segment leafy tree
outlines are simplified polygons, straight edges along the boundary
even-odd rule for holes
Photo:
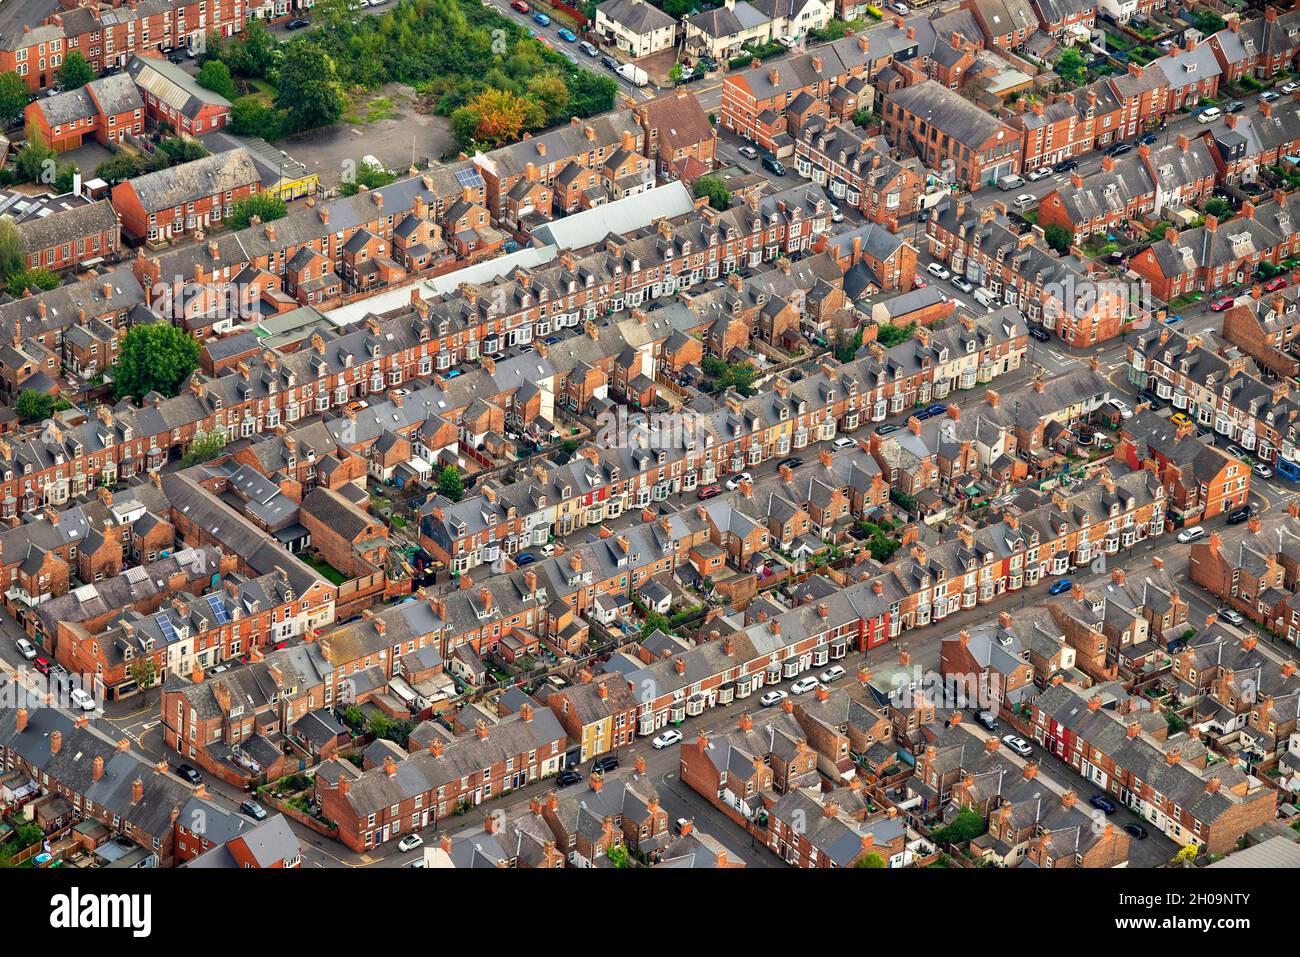
[[[570,89],[570,114],[579,117],[588,117],[598,113],[606,112],[612,109],[618,89],[617,81],[608,76],[599,76],[586,70],[580,70],[567,76],[566,80]]]
[[[1212,215],[1221,220],[1232,213],[1232,207],[1230,203],[1218,197],[1215,197],[1208,200],[1205,204],[1205,214]]]
[[[151,657],[135,658],[129,668],[129,672],[132,679],[141,690],[142,698],[149,687],[155,683],[157,676],[155,665]]]
[[[630,860],[627,848],[621,845],[611,847],[606,853],[606,855],[615,869],[622,869],[630,867]]]
[[[708,197],[710,206],[717,210],[725,210],[731,205],[731,194],[725,183],[720,177],[712,176],[703,176],[696,180],[693,186],[693,192],[696,197]]]
[[[886,863],[883,857],[879,853],[871,852],[863,856],[856,866],[859,868],[880,869],[886,867]]]
[[[648,637],[656,631],[661,631],[666,634],[670,632],[671,622],[667,617],[653,610],[647,610],[644,615],[644,620],[641,635],[643,639]]]
[[[95,169],[95,176],[104,180],[112,186],[143,173],[142,164],[134,154],[122,152],[113,157],[98,164]]]
[[[95,72],[88,60],[80,51],[74,50],[65,56],[62,64],[57,73],[59,84],[62,90],[67,91],[78,89],[95,79]]]
[[[215,28],[206,35],[203,47],[195,60],[201,68],[210,62],[219,61],[225,61],[227,54],[225,39]]]
[[[862,127],[867,127],[872,125],[879,121],[879,117],[872,111],[866,108],[857,110],[854,114],[853,120],[856,125]]]
[[[223,451],[227,442],[226,434],[218,429],[195,438],[191,443],[181,461],[182,465],[186,467],[213,459]]]
[[[1214,11],[1203,7],[1197,9],[1193,14],[1193,22],[1197,30],[1206,35],[1216,33],[1224,29],[1226,25],[1224,18]]]
[[[1195,860],[1198,854],[1199,846],[1195,844],[1188,844],[1181,848],[1174,856],[1173,861],[1184,866],[1190,866]]]
[[[15,840],[19,847],[25,849],[42,842],[45,836],[41,827],[34,822],[28,821],[18,825],[15,835]]]
[[[453,502],[458,501],[463,497],[464,491],[463,483],[460,471],[456,466],[449,465],[444,468],[439,476],[438,483],[439,493]]]
[[[270,222],[284,217],[287,213],[286,204],[280,196],[267,192],[261,192],[237,201],[234,205],[227,223],[233,229],[244,229],[250,225],[251,217],[255,215],[263,222]]]
[[[888,348],[907,341],[912,338],[917,324],[913,321],[906,326],[901,327],[886,323],[879,326],[877,334],[877,341],[884,347]]]
[[[1063,225],[1054,223],[1044,227],[1044,237],[1048,245],[1057,252],[1063,255],[1067,253],[1073,241],[1071,230]]]
[[[467,106],[463,106],[456,109],[450,116],[450,129],[458,145],[463,149],[470,147],[476,140],[479,123],[479,115],[477,111]]]
[[[25,389],[19,395],[16,404],[16,410],[21,418],[27,422],[43,420],[49,418],[52,412],[54,401],[53,396],[31,389]]]
[[[138,400],[154,390],[168,397],[176,395],[181,385],[199,365],[199,344],[191,334],[165,322],[132,326],[123,337],[118,357],[111,369],[116,397],[132,396]]]
[[[259,18],[249,18],[245,22],[238,41],[232,41],[224,57],[233,74],[245,77],[267,78],[279,61],[281,50],[279,43]],[[318,4],[312,11],[315,18],[320,8]]]
[[[681,63],[677,63],[669,70],[668,79],[675,85],[680,85],[684,78],[684,69]]]
[[[390,184],[397,179],[397,175],[386,170],[382,167],[369,163],[363,162],[358,168],[353,178],[342,183],[340,190],[343,196],[355,195],[359,191],[361,186],[373,190]]]
[[[38,289],[44,291],[49,291],[58,287],[61,283],[60,277],[45,267],[37,267],[33,269],[22,270],[9,276],[6,282],[7,289],[14,295],[23,290]]]
[[[274,108],[257,95],[250,95],[233,100],[229,123],[231,131],[239,135],[260,137],[269,141],[279,139],[284,135],[285,119],[284,113]]]
[[[861,329],[849,335],[848,330],[839,330],[833,352],[835,358],[842,363],[849,363],[856,354],[862,343],[862,334]]]
[[[986,824],[980,814],[971,808],[963,808],[948,825],[935,829],[932,834],[933,840],[939,844],[958,844],[972,839],[984,833],[986,829]]]
[[[478,123],[475,133],[475,140],[495,146],[513,142],[519,138],[523,130],[527,116],[528,104],[525,99],[506,90],[488,88],[473,98],[468,105],[478,116]]]
[[[706,377],[714,381],[715,387],[719,390],[734,389],[742,395],[747,397],[755,394],[753,383],[756,373],[752,363],[746,362],[731,364],[715,356],[706,356],[702,359],[701,368]]]
[[[219,59],[210,59],[202,65],[196,77],[197,84],[229,100],[233,101],[239,96],[229,67]]]
[[[29,101],[29,93],[25,82],[21,76],[12,70],[0,74],[0,122],[6,127],[15,123],[23,117],[25,109]]]
[[[11,215],[0,216],[0,281],[7,282],[10,277],[24,270],[26,266],[26,251],[20,234]]]
[[[54,184],[55,192],[61,194],[70,192],[73,188],[76,174],[80,172],[78,167],[74,162],[58,165]]]
[[[48,145],[38,129],[28,124],[26,131],[26,141],[16,154],[15,164],[22,181],[52,185],[57,174],[56,154]]]
[[[567,118],[570,98],[570,92],[567,84],[562,77],[553,75],[536,76],[529,80],[527,86],[529,97],[541,107],[545,115],[545,125],[557,123]]]
[[[309,40],[295,40],[286,45],[282,63],[276,73],[277,89],[275,99],[276,106],[287,111],[289,129],[296,131],[319,128],[336,122],[342,113],[343,99],[334,61]]]
[[[1075,47],[1066,47],[1054,63],[1054,70],[1064,83],[1070,87],[1077,87],[1083,85],[1087,77],[1087,65],[1085,59]]]
[[[189,138],[172,136],[162,139],[158,144],[158,149],[152,164],[154,170],[167,168],[200,159],[210,155],[208,150],[201,143]]]

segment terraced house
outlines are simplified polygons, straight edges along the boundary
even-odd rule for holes
[[[860,211],[867,220],[897,232],[899,219],[917,212],[924,181],[919,165],[912,161],[900,162],[892,159],[887,145],[862,135],[850,125],[835,125],[819,119],[806,123],[799,133],[795,147],[795,166],[800,175],[828,189],[835,198]]]
[[[112,203],[122,220],[124,230],[131,239],[158,243],[202,230],[230,216],[236,202],[261,191],[261,176],[247,150],[239,149],[206,157],[121,182],[113,188]]]

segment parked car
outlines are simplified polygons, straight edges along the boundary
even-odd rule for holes
[[[835,450],[841,450],[850,448],[857,444],[855,440],[846,436],[842,436],[837,438],[833,441],[832,445]],[[878,433],[882,434],[878,428],[877,429]]]
[[[575,34],[570,30],[566,28],[562,28],[557,31],[557,34],[561,40],[570,43],[576,42],[577,38]]]
[[[531,13],[531,6],[524,0],[512,0],[510,6],[517,11],[526,14]]]
[[[247,799],[240,803],[240,811],[258,821],[265,820],[268,815],[265,809],[257,802],[251,799]]]
[[[1225,113],[1234,114],[1242,111],[1245,107],[1244,101],[1236,100],[1229,103],[1224,109]]]
[[[1196,117],[1198,123],[1205,124],[1213,123],[1223,117],[1223,112],[1219,107],[1211,106],[1200,111]]]
[[[818,680],[823,684],[829,684],[845,676],[846,672],[842,666],[837,665],[833,665],[821,674]]]
[[[943,414],[947,412],[948,408],[947,404],[936,403],[927,407],[926,411],[929,415],[934,416]]]
[[[682,740],[682,736],[681,732],[675,729],[668,729],[652,739],[652,747],[656,749],[663,749],[678,743]]]
[[[1053,168],[1053,173],[1066,173],[1074,171],[1078,168],[1078,162],[1072,159],[1068,159],[1056,164]]]
[[[40,674],[48,676],[50,673],[51,666],[49,660],[43,657],[36,657],[33,663],[35,668]]]
[[[819,686],[818,678],[812,676],[808,676],[795,681],[790,688],[790,692],[795,695],[801,695],[814,690]]]
[[[551,22],[550,16],[540,11],[532,14],[532,20],[539,25],[543,27],[547,27],[550,26]]]
[[[899,430],[899,425],[888,423],[883,423],[875,428],[875,432],[877,435],[884,436],[891,434]]]
[[[1003,736],[1002,741],[1012,750],[1024,757],[1028,757],[1032,755],[1032,747],[1022,738],[1013,734],[1008,734]]]
[[[803,459],[793,456],[785,459],[779,463],[779,467],[785,467],[793,470],[801,467],[803,463]]]
[[[1133,837],[1139,840],[1144,840],[1148,838],[1149,833],[1146,827],[1140,823],[1132,822],[1128,822],[1123,825],[1123,830]]]
[[[1014,204],[1017,209],[1024,210],[1031,208],[1038,203],[1038,199],[1031,194],[1023,193],[1015,197]]]
[[[752,160],[758,159],[759,155],[758,151],[752,146],[746,145],[737,149],[738,154],[743,157]]]
[[[1121,419],[1126,420],[1131,418],[1133,414],[1133,409],[1120,399],[1111,399],[1108,404],[1119,412]]]
[[[1257,99],[1261,102],[1272,103],[1280,99],[1280,94],[1273,90],[1262,92]]]
[[[1176,314],[1170,314],[1165,317],[1164,323],[1165,325],[1179,323],[1183,321],[1183,316]]]
[[[202,782],[203,778],[201,773],[187,763],[183,763],[177,767],[176,772],[179,776],[191,784],[196,786]]]
[[[310,26],[310,20],[303,18],[296,18],[289,21],[286,25],[286,30],[295,30],[305,28]]]
[[[22,657],[27,660],[31,660],[37,657],[37,650],[33,644],[26,638],[19,638],[14,641],[17,649]]]
[[[1153,132],[1141,136],[1138,140],[1138,145],[1154,145],[1159,139],[1158,134]]]
[[[1203,526],[1197,525],[1183,530],[1178,534],[1177,539],[1180,543],[1189,543],[1197,540],[1207,535]]]
[[[737,489],[742,481],[753,482],[752,476],[748,471],[744,471],[727,479],[725,485],[728,490],[733,490]]]
[[[543,557],[550,557],[554,555],[557,547],[552,543],[547,543],[541,547],[540,551]]]
[[[1114,158],[1124,155],[1131,151],[1133,148],[1131,144],[1125,142],[1121,142],[1113,145],[1104,151],[1104,155]]]
[[[1221,608],[1216,611],[1217,617],[1227,621],[1234,625],[1242,625],[1245,619],[1241,614],[1234,609],[1228,608]]]
[[[1185,413],[1179,412],[1175,412],[1170,417],[1170,421],[1175,425],[1184,425],[1191,424],[1191,419]]]
[[[1261,462],[1255,462],[1252,466],[1252,473],[1260,478],[1267,479],[1273,477],[1273,470],[1268,466]]]
[[[964,293],[972,293],[975,287],[973,283],[960,274],[954,274],[950,281],[953,286]]]
[[[1089,804],[1093,807],[1104,812],[1107,815],[1115,813],[1116,809],[1115,803],[1109,798],[1103,795],[1097,794],[1089,798]]]
[[[608,55],[601,56],[601,65],[606,68],[612,71],[617,71],[621,65],[618,60]]]
[[[1230,443],[1225,447],[1224,451],[1235,458],[1243,460],[1247,460],[1247,453],[1238,445]]]
[[[619,767],[619,761],[617,756],[611,754],[602,756],[595,759],[592,764],[591,770],[593,773],[598,772],[602,774],[615,770]]]
[[[531,553],[519,553],[515,558],[516,565],[522,567],[533,563],[537,560],[537,556]]]
[[[578,783],[582,780],[582,776],[578,771],[571,769],[564,769],[556,776],[556,785],[559,787],[567,787]]]
[[[594,45],[585,40],[578,43],[578,49],[585,55],[592,58],[595,58],[599,56],[599,51]]]
[[[776,689],[767,692],[762,695],[760,699],[761,706],[770,707],[778,704],[789,696],[786,692],[780,689]]]
[[[1054,583],[1049,589],[1049,595],[1058,595],[1071,590],[1073,586],[1071,580],[1067,579],[1061,579]]]
[[[1051,338],[1050,334],[1042,325],[1032,324],[1028,328],[1029,335],[1038,342],[1049,342]]]
[[[704,485],[697,490],[697,499],[702,500],[706,500],[721,494],[722,488],[716,484]]]
[[[70,693],[70,699],[73,706],[83,711],[94,711],[97,706],[94,697],[82,688],[74,688]]]
[[[832,222],[837,223],[843,222],[844,218],[843,212],[836,206],[832,206],[832,211],[831,216]]]
[[[1140,402],[1146,402],[1151,410],[1159,409],[1164,407],[1164,400],[1159,397],[1153,390],[1145,389],[1138,393],[1137,400]]]
[[[417,834],[408,834],[397,845],[399,852],[404,853],[408,853],[422,847],[424,843],[422,837]]]
[[[777,176],[784,176],[786,173],[786,167],[774,156],[768,155],[763,157],[761,166]]]
[[[1030,172],[1026,175],[1026,179],[1032,182],[1036,182],[1049,177],[1053,174],[1053,168],[1044,166],[1036,169]]]
[[[797,45],[797,38],[787,35],[780,35],[775,38],[777,43],[788,49],[791,49]]]
[[[1239,524],[1247,521],[1254,513],[1253,507],[1247,504],[1230,513],[1227,517],[1227,524]]]
[[[1270,292],[1277,291],[1286,287],[1288,279],[1284,276],[1276,276],[1263,284],[1263,289]]]
[[[983,710],[979,710],[976,714],[976,720],[987,730],[991,732],[995,732],[999,730],[1000,726],[995,714],[989,711]]]
[[[1294,81],[1290,81],[1280,86],[1281,93],[1286,94],[1292,94],[1298,89],[1300,89],[1300,84]]]
[[[941,264],[936,262],[931,262],[926,267],[926,271],[937,278],[948,281],[951,277],[951,272]]]
[[[1230,296],[1224,296],[1212,302],[1210,308],[1213,312],[1221,312],[1233,306],[1235,302],[1235,298]]]

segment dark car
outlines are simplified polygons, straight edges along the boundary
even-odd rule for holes
[[[1144,840],[1148,838],[1149,832],[1142,824],[1130,822],[1123,825],[1123,830],[1133,837],[1139,840]]]
[[[1068,579],[1061,579],[1054,583],[1049,589],[1049,594],[1055,596],[1071,590],[1072,586],[1072,581]]]
[[[1152,410],[1163,408],[1164,402],[1156,393],[1150,390],[1142,390],[1137,397],[1138,401],[1147,403]]]
[[[531,564],[537,560],[536,556],[530,553],[519,553],[515,559],[516,565],[520,567]]]
[[[1224,108],[1224,112],[1231,114],[1242,111],[1245,107],[1244,101],[1237,100],[1230,103]]]
[[[790,457],[783,460],[778,465],[792,469],[796,469],[803,465],[803,459],[796,457]]]
[[[1133,149],[1132,144],[1122,142],[1116,144],[1105,150],[1104,155],[1114,158],[1124,155]]]
[[[580,773],[571,769],[567,769],[561,771],[556,778],[556,785],[560,787],[566,787],[580,782],[583,779]]]
[[[1078,167],[1078,161],[1070,159],[1057,164],[1053,167],[1054,173],[1065,173],[1075,171]]]
[[[201,773],[188,764],[182,764],[175,769],[178,775],[193,785],[197,785],[201,783],[203,779]]]
[[[767,170],[778,176],[784,176],[786,173],[786,167],[774,156],[768,155],[763,157],[761,164]]]
[[[173,64],[179,65],[183,63],[185,59],[184,55],[176,50],[167,54],[167,60]]]
[[[1029,325],[1028,330],[1029,336],[1039,342],[1049,342],[1051,337],[1049,332],[1041,326],[1037,325]]]
[[[613,71],[617,71],[620,65],[619,61],[612,57],[606,55],[601,57],[601,64],[606,68]]]
[[[1156,143],[1160,137],[1155,133],[1148,133],[1139,138],[1137,142],[1141,145],[1152,145]]]
[[[300,18],[296,18],[289,21],[286,25],[286,30],[295,30],[305,28],[310,26],[310,22],[308,19]]]
[[[1227,524],[1239,524],[1247,521],[1254,513],[1252,506],[1245,505],[1230,513],[1227,518]]]
[[[899,426],[894,424],[885,423],[876,427],[874,431],[878,435],[883,436],[891,434],[899,430]]]
[[[616,755],[605,755],[594,760],[591,769],[593,773],[599,772],[603,774],[616,769],[620,766]]]
[[[1089,798],[1089,804],[1093,807],[1104,812],[1106,814],[1113,814],[1116,810],[1116,805],[1112,800],[1103,795],[1097,794]]]
[[[265,809],[257,802],[251,799],[246,799],[240,805],[240,811],[258,821],[265,820],[268,815]]]

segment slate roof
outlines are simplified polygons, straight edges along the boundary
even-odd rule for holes
[[[260,184],[261,180],[257,167],[247,150],[239,149],[205,157],[138,177],[127,181],[146,212],[156,212],[243,187]]]

